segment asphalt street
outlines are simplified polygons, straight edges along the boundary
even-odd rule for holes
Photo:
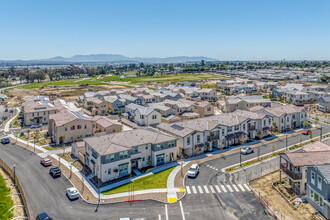
[[[16,174],[22,186],[28,201],[28,206],[32,216],[36,216],[37,213],[45,211],[55,219],[117,219],[120,217],[130,217],[136,219],[196,220],[205,219],[268,219],[269,217],[265,212],[263,207],[253,194],[245,188],[245,191],[234,189],[233,184],[238,187],[245,182],[236,182],[229,176],[224,178],[220,169],[240,162],[238,153],[201,164],[201,168],[199,176],[195,179],[186,179],[186,186],[202,186],[203,193],[195,193],[188,194],[179,202],[167,205],[158,202],[148,201],[107,205],[101,205],[96,213],[96,205],[90,205],[81,200],[78,200],[70,202],[65,195],[65,190],[71,186],[70,182],[63,177],[54,180],[48,173],[49,168],[42,167],[39,163],[40,159],[38,156],[23,148],[14,144],[0,145],[0,158],[6,162],[9,166],[16,164]],[[212,193],[211,189],[209,185],[215,186],[228,185],[232,187],[233,192],[230,192],[228,187],[226,194],[224,191]],[[261,155],[272,151],[271,145],[264,141],[265,145],[260,148]],[[288,138],[288,146],[299,142],[299,136]],[[275,143],[275,149],[277,149],[285,147],[285,140],[280,140]],[[242,156],[243,161],[251,158],[256,157],[256,152],[250,155]],[[323,133],[330,132],[330,126],[323,127]],[[312,136],[318,136],[320,131],[314,131]],[[204,186],[208,187],[209,193],[206,193]],[[309,136],[303,136],[304,140],[309,138]]]

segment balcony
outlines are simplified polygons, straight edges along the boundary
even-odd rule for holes
[[[248,129],[248,131],[254,131],[256,129],[255,126],[249,126]]]
[[[301,180],[302,178],[302,173],[296,173],[287,168],[287,164],[285,163],[281,163],[280,165],[280,169],[292,179],[295,180]]]
[[[208,136],[207,139],[209,141],[219,140],[219,136],[217,135],[210,135],[212,136]]]

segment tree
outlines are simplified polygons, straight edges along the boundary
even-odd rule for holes
[[[272,124],[274,131],[277,131],[277,127],[276,122],[273,121]]]
[[[313,134],[311,129],[309,132],[309,136],[311,140],[313,138]]]
[[[306,121],[303,122],[303,127],[308,127],[309,125],[310,124]]]
[[[31,130],[29,129],[27,129],[26,133],[27,131],[27,145],[28,147],[29,137]]]
[[[241,145],[244,144],[245,140],[245,134],[243,133],[237,138],[239,138],[239,142]]]
[[[258,139],[261,140],[263,138],[263,134],[262,130],[259,130],[257,134]]]

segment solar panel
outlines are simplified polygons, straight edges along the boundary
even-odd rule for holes
[[[176,124],[174,124],[170,126],[173,128],[178,130],[182,130],[185,128]]]
[[[71,111],[71,113],[72,113],[76,116],[81,119],[85,119],[86,117],[81,114],[77,112]]]

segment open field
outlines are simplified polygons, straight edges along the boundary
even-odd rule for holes
[[[137,191],[140,190],[150,189],[161,188],[166,188],[167,186],[167,181],[168,177],[171,172],[175,167],[168,169],[155,174],[150,175],[136,180],[131,183],[112,189],[111,190],[102,192],[102,194],[108,195],[113,194],[119,193],[128,192],[131,190]]]
[[[169,82],[188,81],[203,80],[215,80],[224,79],[225,77],[220,75],[207,73],[193,74],[183,73],[185,74],[165,75],[146,76],[136,77],[129,77],[121,78],[117,75],[97,76],[92,78],[80,79],[68,79],[56,81],[49,81],[37,82],[20,86],[18,88],[27,89],[35,89],[49,87],[53,87],[78,86],[82,84],[97,85],[106,85],[113,81],[118,82],[140,83],[151,82],[160,82],[164,83]]]

